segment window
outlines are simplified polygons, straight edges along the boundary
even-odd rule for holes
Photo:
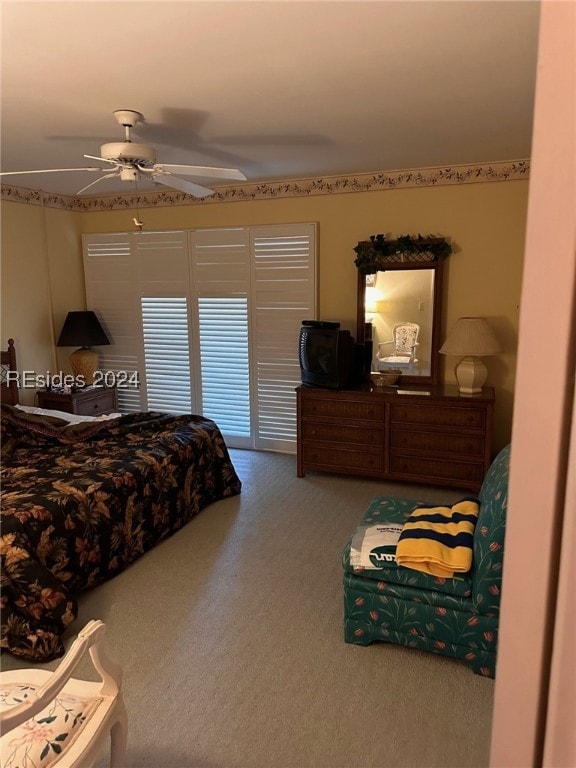
[[[301,320],[316,317],[315,243],[317,230],[314,224],[201,229],[188,231],[126,233],[83,236],[87,305],[97,312],[113,344],[102,349],[101,366],[104,370],[139,372],[141,389],[119,389],[119,406],[123,411],[154,410],[178,413],[197,412],[216,421],[230,446],[295,452],[296,441],[295,387],[300,383],[298,339]]]

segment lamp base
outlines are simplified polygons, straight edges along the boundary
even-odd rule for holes
[[[99,358],[99,354],[95,351],[87,347],[83,347],[74,351],[70,356],[70,364],[75,377],[79,379],[81,377],[85,385],[91,385],[94,380],[94,374],[98,368]]]
[[[459,391],[464,394],[477,394],[482,392],[482,388],[487,378],[487,368],[484,362],[476,357],[470,356],[462,359],[456,367],[455,372],[456,377],[459,387]]]

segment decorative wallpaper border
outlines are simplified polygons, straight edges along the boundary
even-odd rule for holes
[[[487,164],[465,165],[371,173],[348,176],[333,176],[275,182],[250,183],[215,188],[215,194],[207,198],[200,199],[175,190],[134,194],[119,194],[102,197],[82,197],[61,195],[6,185],[1,186],[1,199],[68,210],[84,212],[126,209],[137,206],[144,208],[195,204],[202,205],[223,202],[241,202],[268,199],[389,190],[404,188],[452,185],[519,180],[529,178],[530,160],[520,160]]]

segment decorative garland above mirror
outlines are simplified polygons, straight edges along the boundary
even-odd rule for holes
[[[408,235],[400,236],[395,240],[387,240],[384,234],[370,235],[370,240],[358,242],[357,246],[353,249],[356,254],[355,264],[361,274],[365,275],[374,273],[385,268],[387,263],[394,262],[425,262],[436,261],[446,257],[452,253],[452,246],[444,237],[424,236],[419,234],[415,239]]]

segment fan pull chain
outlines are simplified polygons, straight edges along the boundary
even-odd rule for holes
[[[139,208],[138,182],[137,177],[134,182],[135,183],[136,199],[136,217],[132,218],[137,231],[142,232],[144,224],[140,219]]]

